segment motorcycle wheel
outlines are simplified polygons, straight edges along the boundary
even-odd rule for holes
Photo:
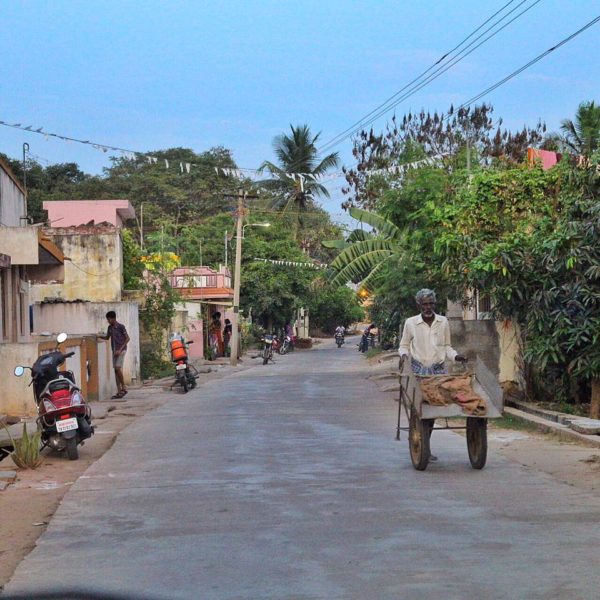
[[[190,380],[190,389],[194,389],[196,387],[197,383],[195,377],[191,377]]]
[[[267,348],[265,347],[263,350],[263,365],[266,365],[268,361],[269,357],[269,353]]]
[[[281,353],[279,354],[284,355],[288,352],[288,348],[287,344],[285,344],[281,347],[280,352]]]
[[[187,378],[184,377],[181,381],[180,383],[181,383],[184,393],[187,393],[188,391],[188,383]]]
[[[77,441],[76,437],[68,438],[66,447],[67,453],[69,460],[78,460],[78,454]]]

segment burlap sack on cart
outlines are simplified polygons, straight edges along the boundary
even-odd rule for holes
[[[464,413],[470,416],[483,416],[486,412],[486,407],[484,399],[474,392],[472,385],[472,374],[466,373],[461,375],[426,377],[420,378],[421,387],[424,401],[431,405],[438,406],[445,406],[454,403],[458,404]]]

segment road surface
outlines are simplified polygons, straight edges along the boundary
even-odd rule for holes
[[[567,599],[599,597],[600,499],[492,454],[483,472],[470,469],[464,437],[451,432],[433,432],[432,449],[440,458],[424,472],[413,471],[406,443],[394,441],[396,402],[366,379],[371,370],[351,342],[338,350],[330,340],[311,351],[301,351],[203,385],[186,395],[174,392],[170,401],[128,427],[113,446],[71,489],[33,552],[21,563],[6,592],[28,592],[50,587],[81,586],[168,599],[499,599]]]

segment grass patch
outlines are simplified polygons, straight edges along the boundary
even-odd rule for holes
[[[501,418],[491,419],[488,422],[491,427],[495,429],[508,429],[526,431],[539,431],[538,428],[535,424],[525,421],[508,414],[504,414]]]
[[[380,347],[376,347],[375,348],[371,348],[366,352],[366,356],[368,360],[382,353],[383,349]]]

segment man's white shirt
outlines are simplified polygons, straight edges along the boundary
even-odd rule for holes
[[[434,320],[430,326],[424,321],[421,314],[406,319],[399,348],[399,356],[409,355],[423,365],[428,367],[434,364],[443,363],[446,358],[453,360],[458,354],[451,346],[450,330],[448,320],[443,316],[435,314]]]

